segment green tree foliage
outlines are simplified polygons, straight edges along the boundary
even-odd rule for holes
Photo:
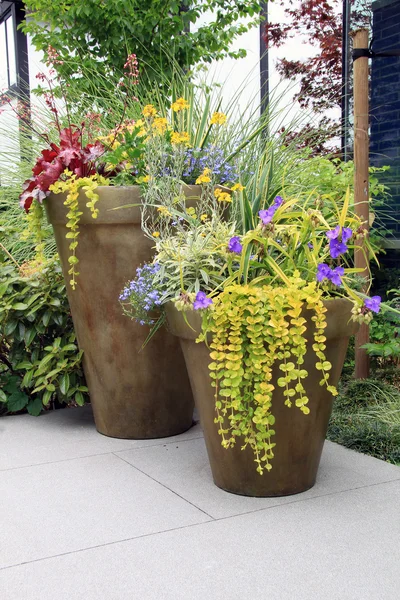
[[[46,54],[49,45],[57,50],[60,58],[54,66],[59,74],[82,91],[92,83],[84,76],[91,72],[105,78],[122,72],[127,56],[135,52],[141,66],[142,75],[151,83],[170,80],[176,65],[187,70],[200,62],[208,62],[228,56],[237,58],[245,55],[245,50],[231,50],[231,42],[259,22],[260,2],[253,0],[245,2],[237,0],[146,0],[75,0],[25,0],[25,7],[29,16],[22,29],[31,35],[35,47]]]

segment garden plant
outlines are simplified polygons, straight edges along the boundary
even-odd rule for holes
[[[275,445],[275,430],[282,426],[281,402],[288,411],[298,411],[316,428],[326,428],[329,415],[319,426],[310,413],[317,408],[316,401],[327,402],[326,395],[335,396],[349,338],[361,322],[371,322],[373,315],[381,311],[381,297],[368,298],[363,292],[365,283],[352,263],[354,248],[362,247],[375,256],[364,225],[351,209],[349,190],[340,197],[310,190],[294,196],[265,187],[264,174],[256,171],[247,178],[245,187],[240,179],[221,189],[213,170],[205,167],[195,182],[202,187],[200,198],[196,207],[185,205],[181,184],[184,168],[178,157],[174,160],[178,172],[167,172],[149,168],[149,179],[144,195],[143,228],[148,237],[155,239],[155,261],[138,269],[137,278],[127,285],[120,296],[125,311],[144,325],[149,324],[157,331],[167,318],[172,331],[184,339],[182,346],[194,389],[206,399],[196,397],[204,427],[207,426],[206,387],[213,388],[214,421],[223,447],[228,452],[239,443],[243,451],[251,450],[258,474],[273,471],[274,457],[281,449]],[[198,344],[207,344],[207,384],[197,376],[204,362],[186,342],[195,330]],[[208,441],[208,449],[217,484],[240,493],[258,493],[221,481],[214,465],[213,442]],[[164,151],[152,147],[153,165],[164,157]],[[147,107],[149,123],[157,118],[157,109]],[[264,494],[289,493],[281,486]],[[179,112],[191,110],[188,102],[182,102]],[[313,483],[314,474],[304,478],[308,487]],[[220,126],[225,126],[225,115],[219,114]],[[162,309],[155,323],[154,311]]]

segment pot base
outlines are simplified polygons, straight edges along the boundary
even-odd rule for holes
[[[169,427],[169,428],[164,427],[157,430],[147,431],[143,428],[138,430],[136,434],[128,435],[130,434],[124,434],[119,431],[114,431],[114,428],[106,430],[100,429],[95,422],[97,432],[103,436],[116,439],[139,440],[144,440],[161,439],[176,436],[184,433],[191,429],[196,424],[192,419],[190,424],[184,424],[181,422],[174,428]]]

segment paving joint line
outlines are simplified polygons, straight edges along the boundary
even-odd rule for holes
[[[170,444],[188,442],[199,439],[203,439],[204,435],[200,435],[200,436],[182,440],[166,441],[162,437],[162,443],[148,444],[141,446],[128,447],[120,450],[113,450],[80,456],[52,461],[41,462],[28,465],[23,465],[14,467],[4,468],[0,468],[0,473],[22,469],[31,468],[46,465],[72,461],[87,458],[98,456],[104,456],[110,454],[116,455],[117,452],[122,452],[154,447]]]
[[[207,516],[212,520],[215,520],[215,518],[204,510],[192,502],[182,496],[174,490],[163,483],[159,481],[147,473],[131,463],[122,457],[115,454],[115,456],[139,472],[147,477],[151,480],[157,483],[166,489],[170,491],[175,495]]]
[[[270,510],[276,508],[283,507],[301,502],[307,502],[318,498],[341,494],[357,490],[400,481],[400,478],[395,480],[385,481],[349,489],[311,497],[293,501],[253,510],[238,514],[217,518],[212,518],[212,520],[199,523],[195,523],[141,535],[105,543],[69,551],[22,562],[11,565],[0,567],[0,571],[15,568],[26,565],[80,553],[121,543],[124,543],[135,540],[164,534],[185,529],[201,526],[205,526],[222,521],[236,518],[251,514]]]

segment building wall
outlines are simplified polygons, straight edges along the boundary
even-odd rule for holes
[[[390,165],[390,170],[381,176],[382,181],[390,186],[392,197],[388,205],[382,212],[387,214],[386,224],[395,234],[396,241],[390,244],[400,248],[400,57],[381,58],[377,57],[372,59],[371,76],[371,134],[370,153],[371,163],[377,166]],[[378,0],[372,4],[373,14],[373,51],[380,52],[387,50],[400,50],[400,0]]]

